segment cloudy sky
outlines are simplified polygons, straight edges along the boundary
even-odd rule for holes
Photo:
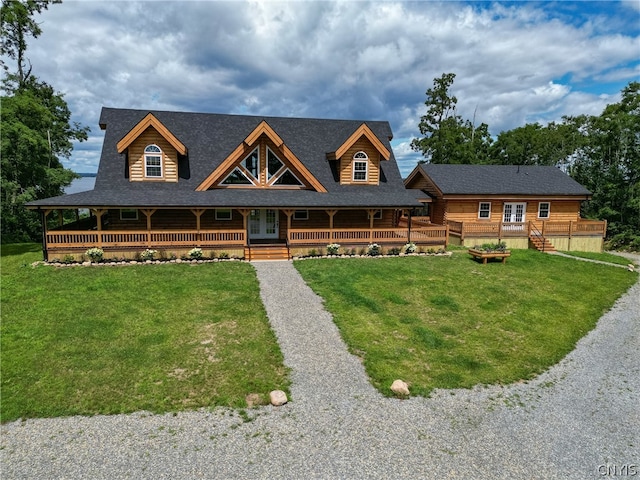
[[[288,2],[192,1],[157,2],[97,1],[66,1],[37,16],[44,34],[30,41],[27,54],[33,65],[33,73],[64,94],[76,121],[91,127],[90,141],[75,145],[74,154],[64,165],[78,172],[96,172],[103,135],[97,124],[101,106],[279,116],[389,120],[395,135],[393,147],[405,175],[421,157],[407,147],[412,137],[417,136],[419,118],[425,111],[425,92],[444,71],[457,74],[452,92],[458,97],[458,112],[465,118],[487,123],[493,135],[534,121],[545,123],[571,114],[599,114],[607,103],[617,102],[622,86],[640,79],[640,1],[477,2],[307,1]]]

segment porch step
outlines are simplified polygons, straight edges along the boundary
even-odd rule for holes
[[[544,240],[536,236],[532,235],[529,237],[533,247],[539,251],[544,252],[557,252],[554,246],[549,240],[545,238]]]
[[[249,261],[285,260],[290,260],[289,248],[285,245],[253,245],[249,247],[245,247],[245,259]]]

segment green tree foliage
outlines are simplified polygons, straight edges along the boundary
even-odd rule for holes
[[[499,134],[496,142],[491,146],[490,163],[510,165],[532,165],[565,166],[570,157],[581,145],[584,139],[574,124],[570,123],[559,123],[551,122],[546,127],[537,123],[525,125]]]
[[[49,85],[36,79],[31,73],[31,66],[25,56],[27,36],[37,37],[41,33],[40,27],[30,16],[47,8],[47,1],[7,1],[2,4],[2,31],[3,39],[2,54],[17,62],[16,73],[8,73],[9,67],[3,63],[6,73],[3,83],[1,130],[1,195],[2,241],[39,240],[41,230],[40,221],[34,213],[26,210],[24,204],[29,201],[63,194],[63,189],[78,175],[62,166],[60,158],[68,158],[72,150],[72,141],[86,141],[88,129],[70,121],[71,113],[62,95]]]
[[[581,116],[565,119],[583,134],[583,146],[575,151],[575,160],[570,169],[571,176],[594,193],[592,200],[586,203],[584,215],[590,217],[608,220],[608,230],[612,246],[616,248],[626,244],[640,251],[640,82],[632,82],[622,90],[622,100],[618,103],[608,105],[600,116]]]
[[[424,137],[414,139],[411,144],[412,149],[421,152],[430,163],[447,163],[451,164],[470,163],[487,163],[490,145],[492,140],[487,125],[483,123],[477,128],[472,121],[465,120],[456,112],[457,98],[449,92],[455,78],[455,73],[445,73],[439,78],[435,78],[433,88],[429,88],[426,93],[427,97],[425,104],[427,108],[427,114],[422,116],[419,125],[420,134]]]

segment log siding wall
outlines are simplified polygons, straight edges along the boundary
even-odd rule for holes
[[[378,185],[380,177],[380,153],[367,138],[363,136],[349,148],[345,154],[339,160],[340,184],[367,185]],[[368,158],[367,181],[353,181],[353,165],[354,155],[360,151],[366,152]]]
[[[196,217],[189,209],[159,209],[151,217],[151,227],[155,230],[165,229],[170,230],[191,230],[196,229]],[[211,230],[240,229],[244,228],[243,218],[238,210],[232,209],[232,220],[215,220],[215,209],[208,209],[201,215],[200,226],[201,230]],[[340,210],[334,216],[334,228],[369,228],[368,212],[364,210]],[[140,230],[145,231],[147,227],[147,217],[138,209],[138,220],[120,220],[120,210],[111,208],[108,212],[108,224],[107,229],[118,230]],[[291,219],[291,227],[298,229],[327,229],[329,225],[329,216],[325,210],[308,210],[309,220],[299,220]],[[382,219],[374,219],[374,228],[393,228],[397,226],[395,210],[382,210]],[[279,214],[280,233],[279,238],[286,239],[287,215],[280,209]]]
[[[526,203],[525,221],[542,222],[542,220],[549,221],[578,221],[580,218],[580,201],[570,200],[566,201],[539,199],[512,199],[508,200],[487,198],[479,200],[450,200],[446,202],[446,220],[451,220],[461,222],[501,222],[503,218],[504,203]],[[478,219],[479,203],[491,202],[491,214],[490,218]],[[550,211],[549,218],[543,219],[538,219],[538,208],[540,202],[548,202],[550,205]],[[435,219],[436,216],[434,211],[434,223],[438,223]]]
[[[129,177],[130,181],[153,181],[178,182],[178,154],[174,147],[167,141],[152,127],[148,127],[128,148],[129,170]],[[146,177],[145,172],[144,149],[151,144],[156,144],[162,151],[162,177]]]

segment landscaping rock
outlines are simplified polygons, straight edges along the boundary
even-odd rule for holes
[[[275,390],[270,392],[270,403],[275,406],[281,406],[287,403],[288,401],[287,397],[285,392],[280,390]]]
[[[408,396],[410,394],[409,390],[408,385],[407,383],[399,379],[396,379],[392,384],[390,388],[395,394],[400,395]]]

